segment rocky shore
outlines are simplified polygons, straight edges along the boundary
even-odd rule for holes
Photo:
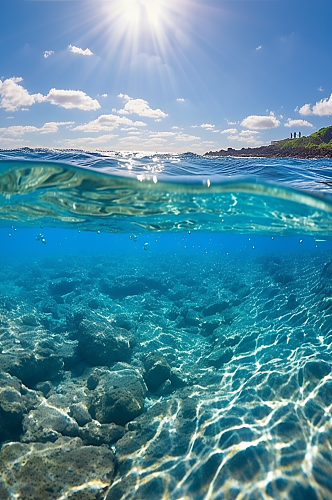
[[[281,157],[305,159],[318,158],[332,158],[332,149],[326,148],[280,148],[279,146],[271,144],[273,145],[263,146],[255,148],[243,148],[239,150],[230,148],[226,150],[212,151],[207,152],[204,156],[223,156],[246,157],[263,157],[272,158]]]

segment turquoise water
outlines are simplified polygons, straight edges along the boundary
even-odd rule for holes
[[[26,150],[0,152],[0,499],[151,500],[264,499],[319,500],[332,499],[332,301],[332,235],[331,160],[207,158],[194,155],[143,155],[128,153]]]

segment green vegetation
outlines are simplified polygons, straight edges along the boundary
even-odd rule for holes
[[[300,138],[292,139],[288,139],[282,140],[277,143],[278,148],[283,149],[296,149],[301,148],[313,150],[314,149],[318,150],[323,149],[332,149],[332,125],[321,129],[307,137],[304,136]]]

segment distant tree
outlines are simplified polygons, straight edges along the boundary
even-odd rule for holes
[[[291,140],[293,138],[293,134],[291,132],[290,136]]]
[[[301,132],[299,130],[299,138],[301,138]]]
[[[294,138],[296,138],[296,132],[294,132]]]

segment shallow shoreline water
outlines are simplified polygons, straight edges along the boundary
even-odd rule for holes
[[[4,167],[0,175],[2,220],[0,232],[0,498],[95,500],[184,500],[255,499],[328,500],[332,498],[332,361],[332,307],[331,303],[332,251],[328,178],[332,172],[326,165],[290,165],[289,173],[279,164],[274,171],[258,162],[248,165],[248,173],[261,172],[255,180],[241,179],[251,190],[240,190],[238,182],[222,182],[223,192],[203,159],[177,158],[177,168],[182,171],[196,168],[196,184],[163,183],[154,166],[166,161],[165,170],[172,168],[168,158],[136,160],[128,179],[98,176],[98,184],[89,184],[95,177],[87,164],[82,175],[55,164],[59,169],[53,177],[45,167],[33,173],[28,163],[9,175]],[[228,161],[219,168],[233,178],[246,164],[233,165]],[[86,209],[73,210],[72,203],[83,202]],[[41,211],[53,209],[54,217],[44,217]],[[82,163],[92,161],[92,155],[82,156]],[[65,220],[75,212],[80,221]],[[112,214],[106,212],[110,206],[119,208]],[[97,206],[108,215],[92,212]],[[123,214],[123,208],[136,211]]]

